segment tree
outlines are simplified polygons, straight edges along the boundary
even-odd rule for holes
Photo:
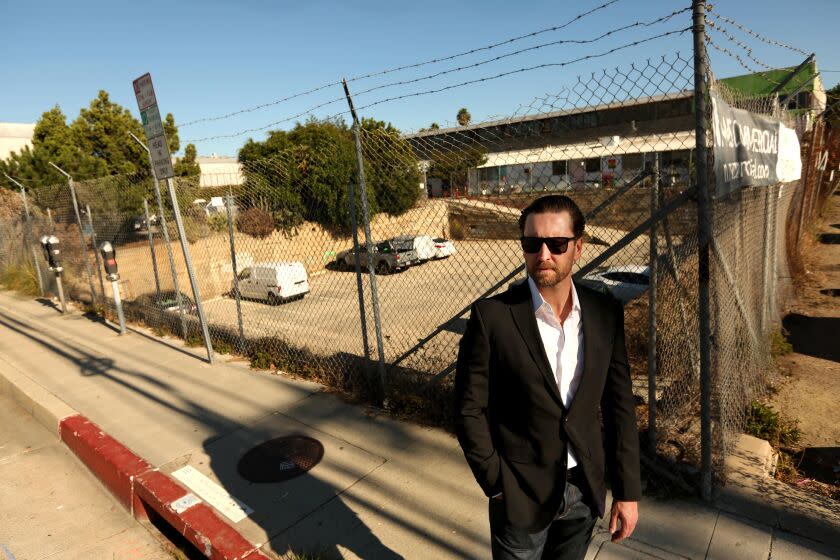
[[[134,174],[148,169],[148,160],[145,150],[130,138],[129,131],[142,138],[145,134],[141,123],[126,109],[110,100],[109,94],[101,89],[98,96],[92,101],[87,109],[83,108],[76,119],[70,126],[74,144],[85,154],[104,161],[106,175],[121,174]]]
[[[197,152],[195,145],[191,143],[186,146],[184,158],[177,158],[173,171],[175,175],[179,177],[195,177],[200,176],[201,172],[200,165],[196,162]]]
[[[78,180],[114,175],[149,175],[149,161],[146,151],[130,138],[129,131],[142,139],[144,135],[143,127],[127,109],[111,101],[107,92],[102,89],[87,108],[83,108],[75,120],[68,126],[66,117],[58,106],[43,113],[36,124],[31,146],[11,155],[6,161],[0,161],[0,170],[30,182],[35,189],[46,185],[63,183],[66,179],[47,162],[53,162]],[[174,117],[169,113],[163,122],[170,146],[176,149],[179,142]]]
[[[420,175],[418,161],[416,155],[397,129],[389,123],[366,118],[362,120],[361,127],[364,133],[366,149],[366,177],[374,193],[377,205],[383,211],[391,215],[399,215],[412,208],[420,195]]]
[[[826,117],[834,128],[840,128],[840,83],[839,83],[827,91]]]
[[[471,115],[467,109],[468,108],[461,108],[457,113],[456,117],[457,121],[460,126],[466,126],[470,123],[471,119]]]
[[[468,184],[468,170],[484,164],[487,160],[485,150],[475,147],[456,149],[447,149],[436,147],[431,149],[427,155],[431,163],[427,176],[440,179],[445,187],[453,189],[466,191]]]
[[[244,189],[247,205],[256,206],[271,213],[279,227],[286,230],[293,229],[304,220],[314,221],[333,231],[347,232],[349,225],[348,183],[357,181],[357,168],[354,139],[351,129],[342,121],[311,119],[303,124],[298,123],[291,131],[272,131],[264,142],[248,140],[239,153],[239,161],[243,164],[246,178]],[[372,119],[363,119],[361,127],[365,156],[365,169],[369,214],[385,211],[391,214],[400,214],[412,207],[420,194],[417,161],[409,145],[392,124]],[[361,197],[355,203],[361,217]]]
[[[180,148],[180,141],[177,127],[172,113],[167,113],[167,114],[163,123],[163,128],[167,141],[170,152],[173,154],[178,152]]]

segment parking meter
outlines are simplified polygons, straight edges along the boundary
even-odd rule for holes
[[[125,320],[118,283],[119,277],[117,263],[115,257],[115,249],[110,242],[104,241],[99,246],[107,278],[111,283],[114,301],[118,316],[120,330],[120,334],[125,334],[126,330],[125,324]]]
[[[119,279],[118,267],[115,258],[115,249],[111,243],[107,241],[101,243],[99,248],[101,253],[106,274],[109,281],[115,281]]]
[[[61,305],[62,312],[66,314],[66,302],[64,297],[63,286],[61,275],[63,269],[60,264],[60,246],[59,239],[53,235],[50,236],[44,235],[39,238],[46,259],[50,268],[55,274],[56,285]]]
[[[50,269],[56,272],[61,272],[63,269],[60,264],[60,244],[59,239],[55,236],[49,236],[45,235],[40,238],[40,242]]]
[[[50,258],[49,243],[49,236],[43,234],[39,239],[44,255],[44,256],[49,264],[51,260]],[[52,269],[52,265],[50,263],[49,267]]]
[[[50,264],[55,270],[59,272],[63,270],[60,261],[60,250],[59,246],[60,244],[59,240],[56,236],[52,235],[48,238],[49,258]]]

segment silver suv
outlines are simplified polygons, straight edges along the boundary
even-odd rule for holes
[[[373,263],[376,273],[383,275],[402,270],[420,262],[416,251],[408,244],[398,243],[393,240],[388,240],[374,244]],[[344,271],[352,269],[355,265],[353,249],[349,249],[336,254],[336,264],[338,269]],[[359,245],[359,252],[360,266],[365,269],[368,265],[368,253],[365,245]]]

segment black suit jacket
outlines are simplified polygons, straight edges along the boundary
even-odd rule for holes
[[[605,513],[607,472],[615,500],[638,500],[641,495],[638,437],[634,401],[625,346],[623,311],[620,303],[609,296],[575,284],[580,303],[584,345],[584,367],[581,381],[568,411],[564,406],[540,338],[528,283],[524,282],[497,296],[475,302],[459,350],[455,383],[457,436],[473,474],[487,496],[503,492],[509,521],[514,525],[533,532],[548,526],[562,503],[566,480],[567,446],[571,445],[601,516]],[[603,419],[603,433],[599,420],[599,409]]]

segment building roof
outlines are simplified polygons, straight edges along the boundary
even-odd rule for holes
[[[819,76],[815,60],[802,67],[794,76],[790,75],[797,70],[797,67],[791,67],[775,69],[718,80],[731,88],[752,96],[765,96],[777,93],[781,96],[790,95],[798,91],[811,92],[823,89]],[[790,78],[778,92],[773,91],[778,85],[783,83],[789,76]]]
[[[196,162],[200,164],[233,164],[238,163],[238,159],[234,157],[213,155],[211,156],[202,156],[196,157]]]
[[[670,100],[689,98],[693,96],[693,91],[680,91],[653,96],[612,102],[603,104],[582,106],[552,112],[518,116],[500,120],[483,122],[464,126],[426,130],[419,132],[404,134],[405,139],[419,139],[425,137],[433,137],[451,133],[484,129],[507,124],[519,123],[542,120],[570,115],[624,108]]]

